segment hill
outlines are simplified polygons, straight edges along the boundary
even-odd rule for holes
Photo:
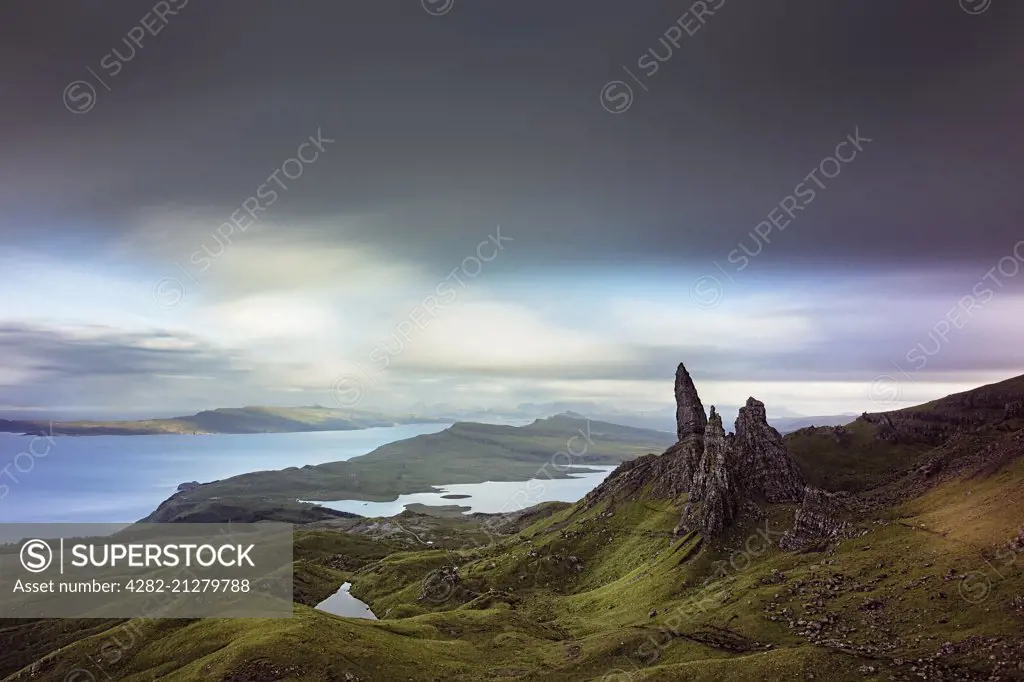
[[[108,655],[111,641],[126,642],[123,623],[50,621],[11,624],[0,631],[0,673],[9,679],[64,680],[78,669],[111,680],[471,680],[492,679],[642,682],[677,680],[1024,680],[1024,560],[1024,518],[1019,501],[1024,495],[1024,381],[1022,377],[905,410],[865,415],[844,427],[821,427],[783,437],[763,423],[759,401],[750,399],[728,438],[715,411],[705,415],[694,390],[680,401],[680,441],[662,454],[626,461],[604,484],[575,505],[544,505],[517,515],[442,519],[407,513],[388,520],[332,519],[296,530],[296,618],[276,621],[139,621],[129,642]],[[381,617],[377,622],[341,618],[309,608],[343,581]],[[736,503],[728,519],[709,529],[702,521],[715,491]],[[776,466],[776,471],[737,475],[737,463]],[[841,483],[843,490],[818,488],[827,479]]]

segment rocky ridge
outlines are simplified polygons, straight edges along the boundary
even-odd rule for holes
[[[941,445],[958,434],[973,432],[986,425],[1021,419],[1024,415],[1024,384],[1019,377],[969,391],[948,396],[924,405],[887,412],[862,414],[857,420],[874,425],[877,429],[876,439],[888,442],[908,444],[918,443],[935,446]]]

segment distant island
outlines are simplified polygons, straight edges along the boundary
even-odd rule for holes
[[[245,474],[197,485],[193,482],[184,483],[144,521],[153,522],[213,522],[270,520],[288,522],[306,522],[339,514],[317,504],[298,500],[340,500],[393,501],[403,494],[432,491],[440,485],[556,478],[599,470],[587,467],[614,466],[638,456],[662,450],[676,442],[675,434],[590,420],[572,413],[563,413],[522,426],[459,422],[438,433],[421,435],[384,445],[365,455],[342,461]],[[464,499],[465,495],[446,493],[447,500]],[[457,504],[450,508],[468,510]]]
[[[390,414],[322,407],[317,405],[308,407],[275,407],[253,406],[208,410],[187,416],[129,421],[96,421],[0,420],[0,432],[34,435],[98,436],[103,435],[151,435],[168,434],[191,435],[281,433],[352,430],[418,423],[447,423],[455,420],[409,414]]]

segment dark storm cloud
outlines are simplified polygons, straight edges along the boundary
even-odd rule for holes
[[[129,56],[133,46],[123,41],[155,4],[121,1],[25,3],[4,7],[0,29],[5,108],[1,114],[3,236],[15,240],[46,227],[48,239],[76,229],[87,243],[131,228],[143,209],[237,208],[318,126],[336,142],[329,157],[303,176],[272,211],[303,240],[374,244],[400,257],[445,262],[486,225],[505,224],[520,238],[522,265],[572,261],[648,263],[724,257],[856,127],[872,141],[785,233],[774,233],[771,259],[869,259],[886,268],[911,262],[986,261],[1021,239],[1024,96],[1017,85],[1024,60],[1024,5],[996,0],[984,14],[969,15],[956,0],[910,0],[894,3],[727,0],[693,36],[683,34],[671,57],[639,87],[629,112],[611,116],[598,102],[602,85],[633,70],[648,48],[666,54],[661,38],[692,3],[574,1],[459,2],[444,16],[430,16],[417,2],[174,2],[157,35],[146,35],[114,76],[110,54]],[[70,114],[60,98],[68,84],[81,78],[97,87],[96,106],[86,114]],[[350,223],[343,216],[373,217]]]

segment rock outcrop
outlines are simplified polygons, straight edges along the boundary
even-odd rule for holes
[[[1024,526],[1019,531],[1017,537],[1008,544],[1009,549],[1018,554],[1024,551]]]
[[[450,599],[461,581],[457,567],[453,565],[445,565],[428,574],[423,583],[421,593],[416,601],[428,601],[435,604],[442,604]]]
[[[825,436],[854,455],[863,451],[865,437],[918,446],[930,446],[930,456],[918,459],[912,468],[897,471],[877,485],[871,499],[846,493],[833,493],[807,485],[796,462],[791,458],[780,433],[768,425],[764,403],[750,397],[739,411],[733,435],[727,435],[714,406],[707,417],[687,368],[680,364],[675,375],[675,389],[678,442],[660,456],[651,454],[623,464],[586,497],[586,505],[638,501],[657,513],[673,513],[683,503],[683,514],[675,530],[677,534],[698,531],[711,542],[735,523],[765,516],[764,504],[798,503],[794,525],[778,544],[787,551],[807,551],[833,540],[861,533],[852,521],[885,498],[894,504],[952,477],[987,478],[1004,469],[1013,460],[1024,459],[1024,430],[1011,428],[1024,416],[1024,376],[903,410],[862,414],[854,427],[809,427],[795,433],[798,439]],[[1024,535],[1016,541],[1024,547]]]
[[[677,407],[676,413],[678,442],[667,450],[661,456],[650,454],[622,464],[597,488],[590,492],[584,499],[588,506],[609,495],[617,499],[634,497],[643,491],[651,497],[673,499],[691,490],[693,477],[704,455],[704,436],[708,420],[691,377],[681,362],[676,371],[674,390]]]
[[[692,380],[684,365],[680,363],[677,368],[674,389],[677,408],[676,413],[678,443],[669,451],[680,460],[677,465],[677,484],[674,488],[680,492],[689,492],[693,477],[699,465],[705,449],[705,434],[708,422],[708,418]]]
[[[799,502],[803,497],[804,481],[798,468],[787,452],[780,434],[767,423],[765,405],[751,397],[740,411],[735,426],[735,435],[726,435],[721,417],[712,406],[707,416],[689,372],[682,363],[676,370],[674,392],[676,400],[677,434],[679,441],[660,456],[651,454],[620,465],[605,481],[586,496],[585,504],[591,506],[609,497],[616,500],[652,498],[673,501],[688,493],[688,500],[676,533],[697,529],[709,537],[721,534],[740,514],[756,508],[756,503]]]
[[[704,436],[704,451],[693,478],[688,504],[677,532],[686,531],[697,526],[707,535],[716,535],[722,532],[735,517],[739,501],[737,483],[732,469],[734,464],[731,443],[726,436],[721,418],[712,405],[711,413]]]
[[[676,415],[678,440],[683,441],[689,436],[694,435],[703,436],[708,422],[704,409],[691,377],[683,364],[681,362],[677,368],[675,379],[675,398],[677,406]]]
[[[600,485],[585,496],[585,504],[590,506],[609,496],[615,499],[629,499],[641,496],[669,500],[673,500],[690,491],[694,474],[703,454],[703,436],[690,436],[684,441],[671,446],[662,455],[648,454],[620,464]]]
[[[751,396],[739,411],[735,426],[734,448],[736,453],[735,473],[738,483],[746,495],[770,503],[799,502],[803,497],[805,483],[797,466],[786,450],[781,434],[768,424],[764,404]]]
[[[802,551],[820,544],[824,541],[842,537],[850,527],[842,519],[845,510],[838,495],[809,486],[804,489],[802,506],[796,511],[794,527],[791,531],[787,531],[779,541],[780,548],[789,551]]]
[[[688,491],[692,472],[686,464],[686,458],[677,454],[678,444],[667,450],[663,455],[649,454],[622,463],[597,487],[590,491],[584,498],[584,504],[589,507],[609,498],[616,500],[635,499],[643,495],[662,498],[672,499]]]

